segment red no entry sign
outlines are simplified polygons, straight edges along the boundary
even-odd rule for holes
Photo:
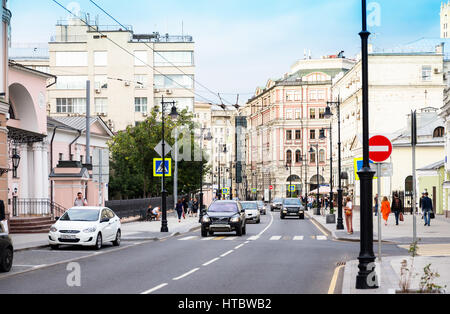
[[[271,190],[275,189],[274,188],[273,185],[269,186],[270,191]]]
[[[389,139],[383,136],[373,136],[369,141],[369,158],[374,162],[383,162],[385,161],[391,156],[392,152],[392,144]]]

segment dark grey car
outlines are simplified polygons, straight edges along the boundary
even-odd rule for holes
[[[7,233],[5,231],[2,224],[0,222],[0,272],[9,272],[11,269],[13,261],[13,245],[11,239]]]
[[[216,232],[235,232],[238,237],[246,234],[246,217],[245,212],[239,201],[217,201],[210,205],[210,206],[201,220],[201,233],[202,237],[207,237],[208,234],[212,236]]]
[[[300,218],[298,219],[305,219],[305,209],[300,200],[295,198],[286,198],[288,199],[284,199],[280,213],[280,218],[283,219],[287,216],[296,216]]]

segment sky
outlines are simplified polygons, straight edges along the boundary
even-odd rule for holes
[[[122,24],[133,25],[135,33],[151,33],[155,31],[174,35],[185,34],[192,35],[195,43],[196,80],[213,91],[221,94],[228,102],[235,103],[238,92],[241,104],[251,97],[257,86],[264,86],[269,78],[277,79],[283,76],[297,60],[303,59],[304,49],[310,50],[314,59],[344,51],[346,57],[352,58],[360,51],[361,11],[361,0],[355,0],[215,0],[166,0],[162,1],[146,0],[94,0]],[[373,46],[387,49],[425,37],[436,38],[440,36],[439,16],[441,0],[367,0],[369,8],[369,19],[373,22],[369,29]],[[12,43],[32,43],[47,42],[54,33],[54,25],[58,19],[66,19],[69,14],[51,0],[9,0],[9,7],[13,14],[12,23]],[[88,0],[78,0],[81,11],[90,13],[91,17],[98,15],[101,25],[115,25],[114,21],[105,15]],[[220,100],[216,96],[197,85],[197,92],[215,104]],[[74,0],[57,0],[66,6]]]

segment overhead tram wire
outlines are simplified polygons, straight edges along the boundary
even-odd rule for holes
[[[102,32],[98,30],[94,31],[103,36],[116,46],[142,63],[146,66],[150,68],[154,71],[163,76],[182,88],[192,93],[196,96],[205,100],[209,103],[213,103],[212,101],[205,97],[201,95],[196,93],[192,90],[187,88],[174,80],[170,77],[165,74],[162,73],[139,58],[122,46],[107,36]],[[91,27],[91,25],[79,17],[77,16],[71,11],[65,7],[59,2],[56,0],[50,0],[52,1],[62,8],[67,12],[85,24],[86,26]]]
[[[217,93],[216,93],[204,85],[202,84],[192,76],[191,76],[183,71],[183,70],[167,59],[161,54],[157,51],[155,50],[145,42],[141,42],[144,44],[155,53],[159,55],[161,57],[167,62],[180,71],[180,72],[189,77],[197,84],[215,96],[217,96]],[[94,1],[92,0],[88,0],[104,13],[118,24],[125,29],[129,29],[126,26],[121,23],[109,13]],[[230,105],[235,105],[225,99],[223,100]],[[219,95],[219,99],[222,101],[221,97]]]

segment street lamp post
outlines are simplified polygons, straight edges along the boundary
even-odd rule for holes
[[[336,102],[329,102],[325,113],[325,117],[328,118],[332,117],[333,115],[331,111],[331,106],[335,105],[337,109],[338,131],[338,200],[337,198],[338,207],[337,230],[344,230],[343,217],[343,196],[342,181],[341,158],[341,129],[340,106],[340,99]]]
[[[316,156],[317,172],[317,208],[316,215],[321,215],[320,211],[321,207],[320,200],[320,192],[319,167],[319,144],[312,145],[316,147]],[[314,153],[314,150],[311,146],[310,152],[309,150],[310,153]]]
[[[162,131],[162,170],[163,168],[162,175],[162,202],[161,206],[162,212],[162,221],[161,232],[168,233],[167,210],[167,191],[165,188],[165,177],[166,173],[165,162],[165,111],[165,105],[172,104],[172,109],[170,115],[171,118],[176,119],[178,115],[175,105],[176,103],[175,101],[167,102],[164,101],[164,96],[162,96],[161,106],[162,112],[161,111]]]
[[[372,206],[373,182],[374,172],[370,169],[369,150],[369,104],[368,59],[368,39],[371,33],[367,31],[367,13],[366,0],[362,0],[362,30],[360,34],[362,45],[362,92],[363,100],[362,105],[363,137],[363,164],[362,169],[358,173],[361,182],[360,187],[360,193],[361,197],[360,210],[361,238],[360,243],[361,249],[359,257],[359,270],[356,281],[356,289],[374,289],[378,288],[377,279],[374,264],[376,258],[373,251],[373,229]]]
[[[289,190],[290,194],[290,198],[292,198],[292,192],[291,188],[292,184],[292,165],[291,161],[288,161],[286,164],[286,170],[289,170],[290,172],[289,180],[290,182]]]

